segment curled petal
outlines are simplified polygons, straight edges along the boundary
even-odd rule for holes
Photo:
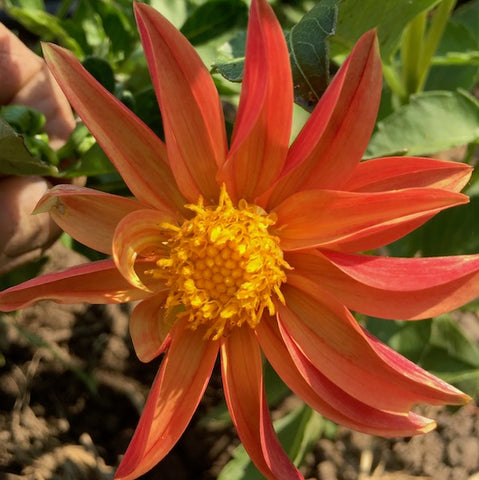
[[[133,286],[143,289],[147,291],[151,291],[139,277],[135,269],[135,263],[140,256],[154,258],[159,258],[164,251],[164,243],[167,239],[162,226],[163,223],[171,221],[164,213],[157,210],[139,210],[124,217],[115,230],[113,241],[113,258],[118,269]]]
[[[115,475],[116,480],[131,480],[136,479],[156,465],[173,447],[189,423],[207,386],[218,352],[218,342],[204,340],[204,330],[192,331],[183,320],[175,326],[171,334],[171,345],[162,363],[161,368],[153,384],[135,433]]]
[[[27,307],[41,300],[50,300],[58,303],[69,304],[86,302],[100,304],[120,303],[146,298],[146,293],[134,287],[125,280],[111,260],[105,260],[76,266],[60,272],[46,274],[0,292],[0,311],[7,312]]]
[[[146,208],[145,206],[136,200],[118,196],[87,188],[66,184],[62,184],[54,187],[47,192],[38,203],[34,213],[49,212],[60,228],[81,243],[96,250],[111,255],[113,234],[117,225],[122,218],[133,211]]]
[[[351,178],[342,185],[342,191],[375,192],[413,188],[438,188],[458,192],[462,190],[470,179],[472,168],[468,165],[463,163],[439,160],[421,157],[386,157],[365,161],[360,163]]]
[[[254,333],[247,327],[232,330],[228,338],[224,340],[221,347],[222,373],[226,400],[231,416],[244,447],[259,470],[270,480],[285,479],[304,479],[290,461],[280,445],[272,426],[264,393],[261,354]]]
[[[268,206],[273,207],[298,190],[313,189],[338,189],[350,177],[357,166],[367,146],[374,126],[380,99],[382,79],[382,69],[377,39],[375,30],[371,30],[361,37],[348,58],[338,72],[290,149],[287,158],[285,168],[275,186],[263,199],[269,197]]]
[[[287,350],[277,326],[271,321],[262,321],[256,329],[259,342],[269,362],[287,385],[310,406],[331,420],[344,426],[361,432],[384,437],[409,436],[427,432],[433,429],[436,425],[434,421],[418,415],[412,412],[398,413],[380,410],[363,403],[340,388],[323,375],[308,359],[295,344],[291,344],[291,353]]]
[[[401,413],[408,412],[415,403],[444,404],[461,404],[468,401],[469,397],[386,347],[382,348],[363,331],[349,311],[316,284],[294,274],[289,274],[288,283],[283,289],[288,307],[279,306],[279,324],[283,340],[291,353],[297,347],[328,379],[349,394],[364,403],[378,409]]]
[[[164,144],[149,128],[89,74],[71,52],[52,44],[43,44],[44,55],[50,69],[73,107],[118,170],[136,198],[151,206],[166,209],[172,212],[181,212],[185,202],[178,190],[169,165]]]
[[[271,7],[264,0],[252,1],[249,21],[244,73],[240,101],[234,127],[230,152],[223,171],[219,171],[219,180],[225,182],[231,195],[250,201],[267,189],[278,176],[283,166],[289,145],[293,102],[293,88],[289,57],[284,35]]]
[[[348,192],[321,190],[303,191],[293,195],[279,205],[275,210],[278,220],[275,226],[281,239],[281,245],[284,250],[297,250],[319,246],[326,247],[333,247],[349,251],[364,251],[384,245],[403,236],[441,210],[468,202],[468,197],[458,193],[435,189],[414,188],[403,190],[373,193]]]
[[[397,258],[347,254],[333,251],[322,250],[305,252],[292,252],[285,258],[294,268],[296,273],[313,281],[330,292],[350,309],[376,317],[403,320],[412,320],[432,317],[452,310],[476,298],[479,285],[479,255],[472,255],[424,258]]]
[[[223,114],[217,91],[211,76],[197,53],[182,34],[156,10],[142,3],[135,3],[135,12],[139,30],[162,115],[169,161],[179,187],[185,197],[195,202],[201,194],[209,201],[218,199],[219,187],[215,179],[218,167],[224,162],[227,148]]]
[[[166,316],[166,310],[163,306],[168,295],[168,289],[161,292],[155,292],[155,294],[136,305],[130,317],[129,328],[130,333],[135,351],[139,359],[143,362],[149,362],[163,352],[168,347],[170,339],[170,333],[174,320],[170,315]]]

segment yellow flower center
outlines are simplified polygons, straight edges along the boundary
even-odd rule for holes
[[[158,270],[154,272],[155,276],[165,278],[170,289],[166,304],[168,311],[181,304],[185,310],[178,315],[187,317],[192,330],[204,325],[208,328],[204,337],[217,339],[222,335],[227,335],[232,328],[248,324],[252,329],[259,323],[265,310],[272,316],[276,311],[272,296],[276,295],[280,301],[285,302],[279,287],[286,280],[285,269],[291,268],[283,258],[283,253],[279,245],[279,239],[267,231],[276,220],[259,207],[241,200],[235,208],[223,186],[217,207],[204,206],[201,198],[197,205],[187,206],[196,214],[193,218],[184,222],[181,227],[168,224],[161,225],[172,234],[167,243],[170,251],[169,257],[157,260]]]

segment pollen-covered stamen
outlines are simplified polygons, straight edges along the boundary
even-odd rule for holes
[[[196,214],[193,218],[184,222],[180,228],[171,225],[171,237],[168,242],[170,257],[160,259],[157,263],[159,269],[154,271],[154,275],[165,278],[171,290],[165,306],[169,309],[182,304],[185,309],[181,315],[186,316],[194,329],[201,325],[207,326],[206,337],[216,339],[233,328],[247,323],[252,329],[259,323],[265,310],[271,315],[275,314],[274,295],[284,302],[280,289],[281,284],[286,280],[285,270],[291,268],[284,259],[278,238],[268,232],[269,227],[275,223],[274,217],[265,213],[261,208],[241,200],[235,208],[223,186],[218,206],[204,206],[202,199],[197,205],[187,206]]]

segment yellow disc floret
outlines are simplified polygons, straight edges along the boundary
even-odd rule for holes
[[[291,268],[284,259],[277,237],[269,233],[268,228],[275,223],[275,219],[259,207],[241,200],[235,208],[223,186],[218,206],[204,206],[202,199],[196,204],[187,207],[195,213],[193,218],[184,222],[180,227],[168,224],[161,225],[172,234],[168,242],[169,256],[156,261],[159,268],[153,275],[164,278],[171,289],[165,307],[170,310],[180,304],[185,310],[179,314],[187,317],[191,328],[195,329],[202,324],[207,327],[206,337],[216,339],[229,332],[232,328],[246,324],[253,328],[259,323],[265,309],[271,316],[276,312],[272,295],[284,302],[279,286],[286,280],[285,269]]]

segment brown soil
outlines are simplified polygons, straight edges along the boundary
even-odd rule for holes
[[[112,480],[114,471],[132,435],[151,383],[159,365],[158,361],[143,365],[135,356],[128,333],[128,317],[131,306],[62,306],[46,302],[13,315],[0,315],[0,351],[4,358],[4,365],[0,367],[0,479],[57,480]],[[449,480],[479,480],[479,409],[477,404],[470,404],[454,412],[448,409],[430,408],[424,413],[438,419],[438,430],[427,435],[410,439],[386,440],[340,429],[334,439],[321,439],[306,459],[306,464],[302,469],[306,477],[324,480],[364,480],[369,479],[392,480],[420,479]],[[234,430],[230,426],[205,425],[197,421],[221,400],[221,379],[216,371],[197,414],[178,444],[161,464],[142,478],[169,480],[213,480],[230,457],[232,450],[238,443]],[[47,268],[52,271],[84,260],[56,244],[53,249]],[[463,319],[471,335],[479,342],[477,316],[471,315]],[[279,416],[292,402],[283,402],[273,416]]]

